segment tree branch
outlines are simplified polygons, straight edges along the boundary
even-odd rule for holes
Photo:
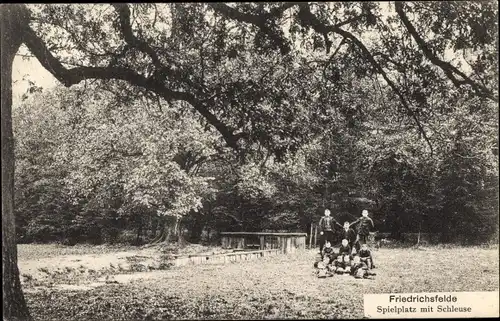
[[[403,70],[407,68],[402,64],[399,62],[394,60],[385,54],[381,52],[377,52],[372,54],[373,58],[374,57],[380,56],[381,57],[388,62],[389,62],[398,68],[398,70]]]
[[[333,61],[333,59],[341,48],[346,42],[346,38],[344,36],[341,41],[335,50],[326,63],[323,69],[323,75],[326,79],[327,78],[326,73],[326,69],[329,64]]]
[[[463,59],[469,66],[474,73],[479,79],[482,85],[486,87],[486,83],[485,83],[484,79],[482,79],[480,74],[479,73],[474,67],[472,63],[467,60],[465,52],[465,48],[463,51],[462,57]]]
[[[153,60],[153,64],[156,68],[160,69],[164,67],[155,51],[145,42],[137,38],[133,33],[130,20],[130,10],[128,4],[122,3],[114,3],[112,5],[119,15],[120,28],[125,40],[130,47],[134,47],[147,54]]]
[[[298,4],[299,3],[293,2],[283,2],[281,6],[271,9],[269,15],[274,16],[272,17],[277,17],[282,15],[284,11]]]
[[[354,35],[336,26],[329,26],[325,25],[318,20],[317,17],[312,14],[307,3],[302,3],[299,5],[300,9],[299,16],[301,19],[303,24],[310,26],[318,33],[325,33],[334,32],[348,39],[360,49],[377,72],[381,75],[398,97],[401,103],[408,113],[408,115],[412,117],[416,124],[420,133],[421,133],[431,150],[431,156],[433,153],[433,148],[427,135],[415,112],[411,109],[403,95],[393,81],[389,78],[387,74],[380,65],[374,58],[364,44]]]
[[[238,21],[252,24],[260,28],[260,30],[266,34],[271,40],[279,46],[280,52],[284,55],[288,54],[291,50],[288,40],[283,37],[278,31],[272,28],[269,22],[274,20],[270,19],[269,15],[258,15],[243,13],[233,8],[226,5],[226,4],[214,2],[215,3],[209,3],[209,6],[215,11],[227,17]],[[289,6],[291,5],[286,5],[282,7],[285,8]]]
[[[343,26],[359,20],[367,15],[368,14],[364,13],[346,20],[335,25],[334,27],[339,28]]]
[[[55,78],[68,87],[90,78],[107,80],[114,79],[123,80],[128,82],[133,85],[141,87],[152,91],[156,93],[166,100],[182,100],[189,103],[213,126],[218,130],[225,140],[228,145],[234,149],[238,149],[237,138],[233,133],[233,130],[228,127],[209,111],[208,107],[195,97],[194,95],[187,92],[175,91],[165,87],[161,82],[153,78],[147,78],[130,69],[121,67],[79,67],[68,69],[56,58],[52,54],[45,44],[35,33],[31,28],[25,27],[23,34],[23,39],[26,45],[33,55],[35,55],[44,68],[54,75]]]
[[[475,82],[461,71],[449,63],[438,58],[424,40],[420,36],[415,28],[411,23],[403,10],[404,2],[395,1],[395,6],[396,12],[408,31],[424,54],[433,64],[441,68],[448,78],[453,82],[456,87],[459,87],[464,84],[469,84],[479,95],[496,101],[497,99],[491,91],[485,87]],[[455,75],[460,76],[463,80],[462,82],[456,79]]]

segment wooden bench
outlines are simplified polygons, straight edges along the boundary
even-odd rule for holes
[[[283,253],[292,253],[299,249],[305,249],[306,239],[307,233],[281,233],[259,232],[220,232],[222,248],[234,248],[238,249],[253,248],[258,248],[261,250],[278,249]],[[258,245],[254,242],[258,240]]]
[[[171,263],[175,266],[197,265],[202,264],[225,264],[231,262],[235,262],[252,260],[267,256],[276,255],[282,252],[278,249],[272,249],[268,250],[248,251],[239,251],[231,253],[213,254],[206,254],[184,255],[172,255]]]

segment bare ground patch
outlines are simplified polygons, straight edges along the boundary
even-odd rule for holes
[[[109,283],[123,283],[138,277],[129,275],[138,272],[146,272],[169,269],[172,265],[171,260],[174,254],[188,255],[197,253],[214,254],[228,252],[227,250],[193,244],[180,248],[173,246],[115,247],[79,245],[75,247],[52,244],[48,245],[19,245],[19,266],[21,277],[21,281],[26,292],[38,292],[48,288],[55,290],[60,289],[87,290]]]

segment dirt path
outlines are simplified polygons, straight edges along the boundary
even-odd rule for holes
[[[63,269],[89,269],[97,271],[108,268],[111,266],[125,266],[130,264],[130,259],[133,258],[138,259],[142,258],[144,262],[149,259],[153,259],[161,254],[154,250],[139,250],[137,251],[126,251],[114,253],[100,254],[74,255],[68,255],[55,257],[19,260],[19,265],[18,263],[21,274],[28,274],[35,278],[44,277],[47,273],[42,270],[46,270],[50,272]]]
[[[19,265],[22,285],[26,292],[39,292],[47,289],[58,290],[87,290],[107,284],[126,284],[138,279],[150,278],[157,275],[156,270],[168,269],[172,264],[168,259],[169,248],[156,246],[150,247],[119,249],[115,251],[111,248],[99,246],[93,247],[80,246],[74,247],[66,247],[58,245],[20,245]],[[217,248],[210,248],[198,245],[191,245],[182,249],[179,254],[187,254],[200,253],[213,254],[228,251]],[[86,251],[91,253],[82,254]]]

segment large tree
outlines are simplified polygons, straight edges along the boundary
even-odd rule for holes
[[[28,18],[26,10],[21,10],[20,6],[8,6],[2,5],[0,13],[1,33],[1,114],[2,178],[2,285],[4,298],[3,305],[3,319],[8,320],[22,320],[30,318],[21,287],[17,262],[17,251],[14,212],[14,145],[12,125],[12,66],[15,55],[22,43],[22,39],[16,32],[28,24]]]
[[[323,113],[322,106],[326,97],[333,99],[344,90],[338,82],[346,68],[354,68],[358,74],[375,77],[391,89],[400,111],[413,123],[432,149],[432,144],[423,122],[433,107],[426,96],[449,87],[442,85],[452,82],[458,95],[468,94],[495,100],[497,96],[496,69],[496,31],[497,13],[493,2],[434,2],[396,3],[389,14],[382,14],[383,4],[364,3],[291,3],[187,4],[39,5],[28,8],[24,5],[1,5],[2,77],[2,235],[4,310],[4,319],[26,318],[28,314],[20,286],[17,265],[13,208],[14,157],[11,118],[11,78],[13,58],[22,44],[64,85],[70,86],[92,78],[102,80],[104,84],[125,82],[155,97],[168,101],[184,101],[196,111],[207,125],[216,129],[228,145],[236,150],[246,149],[258,143],[270,150],[280,159],[289,151],[293,151],[318,128],[302,128],[300,120]],[[465,51],[465,55],[458,63],[444,58],[450,50],[454,57]],[[310,80],[320,74],[325,79],[320,88],[312,86]],[[469,63],[468,72],[460,68],[460,63]]]

